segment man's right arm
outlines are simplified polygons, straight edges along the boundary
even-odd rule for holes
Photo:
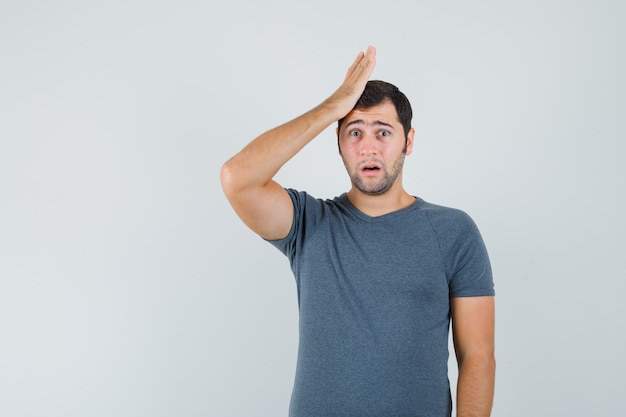
[[[345,80],[337,91],[321,104],[302,115],[282,125],[268,131],[256,138],[224,164],[221,171],[221,183],[226,196],[236,213],[249,228],[262,237],[271,240],[285,238],[289,232],[293,219],[293,206],[287,191],[272,179],[282,166],[328,126],[343,117],[351,111],[362,93],[375,65],[375,48],[369,47],[366,53],[360,53],[348,71]]]

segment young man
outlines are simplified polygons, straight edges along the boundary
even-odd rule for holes
[[[368,81],[375,64],[375,48],[369,47],[365,53],[359,53],[340,87],[324,102],[297,118],[261,135],[223,165],[221,176],[223,190],[234,209],[245,224],[288,256],[296,279],[299,300],[300,340],[295,383],[290,408],[290,417],[450,417],[452,406],[447,370],[449,325],[452,321],[453,338],[459,369],[456,406],[458,417],[489,416],[492,404],[495,368],[494,349],[494,292],[488,255],[476,226],[464,212],[431,204],[406,192],[401,181],[404,158],[412,152],[414,136],[410,103],[394,85],[379,81]],[[339,151],[352,182],[350,191],[332,200],[317,200],[306,193],[284,188],[271,179],[284,164],[329,125],[337,121]]]

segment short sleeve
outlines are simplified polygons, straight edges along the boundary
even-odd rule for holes
[[[489,256],[483,239],[474,221],[463,211],[451,209],[444,214],[436,217],[432,222],[438,237],[444,261],[449,288],[450,297],[494,296],[495,292],[492,271]]]
[[[292,264],[303,245],[308,233],[314,230],[321,216],[322,210],[322,204],[321,200],[316,199],[305,192],[287,188],[286,190],[292,201],[294,209],[294,216],[291,228],[288,234],[285,238],[276,240],[266,240],[288,257]]]

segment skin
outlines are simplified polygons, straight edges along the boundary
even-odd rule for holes
[[[341,130],[338,134],[340,154],[351,179],[352,186],[347,196],[356,208],[371,216],[378,216],[401,209],[413,203],[415,198],[405,191],[402,185],[402,172],[405,156],[411,154],[414,140],[414,129],[410,130],[405,138],[403,127],[398,119],[395,107],[391,102],[387,101],[371,108],[351,111],[346,117]]]
[[[392,104],[387,101],[368,109],[352,110],[361,95],[376,63],[376,50],[371,46],[364,52],[360,52],[348,70],[341,86],[330,96],[317,106],[304,114],[257,137],[223,165],[221,172],[221,182],[225,194],[236,213],[251,230],[266,239],[281,239],[287,236],[293,220],[293,206],[288,193],[273,178],[280,168],[326,128],[345,116],[346,118],[338,135],[339,150],[352,184],[347,196],[356,208],[371,216],[380,216],[408,206],[416,199],[405,191],[402,184],[402,169],[405,157],[413,152],[414,129],[405,134]],[[457,417],[488,417],[490,413],[493,397],[495,368],[494,349],[494,297],[451,298],[451,313],[453,337],[459,370],[457,393]]]
[[[459,373],[457,385],[457,417],[490,417],[493,402],[496,364],[494,346],[495,309],[494,302],[494,297],[460,297],[451,299],[451,315],[453,338]]]

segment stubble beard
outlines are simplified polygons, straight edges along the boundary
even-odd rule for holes
[[[384,175],[376,182],[371,182],[364,179],[359,173],[359,167],[355,168],[355,172],[350,174],[350,176],[353,186],[362,193],[368,195],[380,195],[386,193],[393,185],[396,182],[397,178],[402,170],[405,157],[404,153],[395,160],[390,173],[386,168],[386,164],[381,164],[381,171]]]

